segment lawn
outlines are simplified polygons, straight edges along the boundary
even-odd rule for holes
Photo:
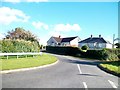
[[[17,69],[24,68],[35,67],[44,65],[53,63],[57,61],[57,58],[51,55],[47,54],[42,54],[44,55],[39,56],[41,55],[37,56],[39,55],[32,57],[26,57],[28,58],[24,57],[21,57],[17,59],[18,58],[12,57],[8,59],[7,60],[4,56],[4,59],[3,56],[1,60],[0,58],[0,62],[2,62],[2,64],[0,64],[0,67],[2,67],[1,70],[8,70]]]
[[[104,63],[100,64],[100,65],[105,68],[109,70],[120,74],[120,61],[116,61],[112,62]]]

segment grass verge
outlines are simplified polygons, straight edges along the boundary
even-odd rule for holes
[[[108,62],[100,64],[100,66],[102,66],[104,68],[109,70],[110,71],[114,72],[118,74],[120,74],[120,61],[116,61],[112,62]]]
[[[41,55],[37,56],[24,58],[26,57],[23,58],[21,58],[15,59],[17,58],[4,59],[0,59],[0,62],[2,62],[2,64],[0,64],[0,67],[3,67],[1,68],[2,72],[4,70],[10,70],[24,68],[35,67],[49,64],[53,63],[57,61],[57,58],[51,55],[47,54],[42,54],[44,55],[39,56]]]

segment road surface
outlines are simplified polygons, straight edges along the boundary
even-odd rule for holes
[[[10,73],[6,74],[2,74],[2,88],[87,88],[117,88],[118,86],[118,77],[112,75],[105,72],[101,70],[96,66],[96,62],[95,61],[85,60],[81,60],[77,58],[71,57],[70,56],[54,55],[58,57],[59,61],[58,63],[52,66],[51,66],[44,68],[33,70],[18,72]]]

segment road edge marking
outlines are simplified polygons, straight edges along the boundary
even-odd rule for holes
[[[80,66],[81,65],[77,64],[78,69],[80,74],[82,74],[82,72],[80,68]]]
[[[0,74],[5,74],[14,72],[25,71],[38,69],[47,67],[52,66],[58,63],[59,61],[58,59],[56,62],[49,64],[41,66],[28,68],[16,69],[12,70],[8,70],[0,71]]]
[[[83,82],[84,88],[87,89],[88,88],[86,82]]]
[[[113,88],[117,88],[117,86],[110,80],[107,81],[111,84],[111,85]]]

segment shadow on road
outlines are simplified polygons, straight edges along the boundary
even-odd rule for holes
[[[80,60],[82,61],[78,60],[74,60],[68,59],[64,59],[63,63],[64,62],[73,63],[78,64],[91,65],[95,65],[96,66],[102,62],[96,61],[87,61],[83,60],[85,61]]]
[[[78,74],[76,75],[87,76],[98,76],[101,77],[99,75],[87,74]]]

